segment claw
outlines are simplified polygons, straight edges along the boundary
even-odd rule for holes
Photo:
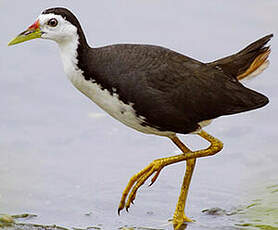
[[[152,164],[149,164],[149,165],[138,173],[131,177],[131,178],[122,195],[119,207],[120,211],[121,210],[124,208],[125,204],[125,203],[127,196],[135,183],[139,180],[140,180],[141,177],[152,168]]]
[[[128,198],[126,206],[128,206],[129,207],[132,200],[133,202],[134,198],[135,200],[136,194],[138,190],[145,182],[155,171],[155,167],[152,167],[152,169],[148,171],[145,175],[142,175],[134,186]]]
[[[186,160],[191,156],[187,155],[180,154],[172,157],[157,159],[152,162],[145,168],[133,176],[131,178],[122,195],[119,207],[119,211],[126,207],[127,212],[132,202],[133,205],[138,189],[146,182],[146,180],[149,178],[155,173],[151,181],[151,185],[156,181],[159,175],[161,170],[166,166],[175,163]]]
[[[129,202],[133,204],[134,204],[134,202],[135,198],[131,198],[133,199]]]
[[[118,207],[118,215],[120,215],[120,213],[123,209],[125,204],[122,202],[121,202]]]
[[[157,179],[161,171],[161,169],[159,169],[156,173],[151,180],[151,184],[150,182],[149,187],[152,186]]]
[[[136,197],[136,194],[134,194],[130,201],[133,205],[134,203],[134,201]]]

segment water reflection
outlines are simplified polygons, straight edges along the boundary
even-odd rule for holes
[[[275,185],[270,185],[263,188],[261,187],[257,187],[257,190],[253,190],[249,196],[253,197],[253,199],[248,206],[244,209],[242,214],[240,217],[240,224],[235,225],[240,226],[244,229],[255,229],[274,230],[278,230],[278,184],[273,184]]]

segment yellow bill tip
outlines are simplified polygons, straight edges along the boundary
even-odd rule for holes
[[[12,39],[8,44],[8,46],[10,46],[14,45],[18,43],[16,38]]]
[[[9,46],[10,46],[20,43],[30,40],[38,38],[40,38],[42,33],[41,33],[40,29],[33,30],[29,30],[29,29],[21,33],[16,37],[9,42],[8,45]]]

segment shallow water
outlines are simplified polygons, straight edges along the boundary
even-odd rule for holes
[[[0,5],[1,12],[0,65],[0,212],[8,214],[29,213],[38,214],[33,218],[25,221],[42,224],[56,224],[60,226],[84,228],[97,225],[103,229],[117,229],[125,227],[141,229],[173,229],[167,220],[172,217],[184,172],[184,163],[164,169],[156,183],[150,189],[146,184],[141,188],[129,213],[122,212],[121,216],[117,216],[117,208],[121,193],[130,177],[154,159],[172,155],[177,150],[166,138],[144,135],[125,127],[108,116],[71,86],[64,74],[56,45],[52,42],[39,40],[13,47],[6,47],[7,42],[34,21],[39,12],[49,6],[63,5],[73,10],[77,15],[83,25],[89,41],[96,46],[127,42],[159,44],[204,61],[210,61],[237,51],[258,38],[271,32],[277,33],[277,1],[252,0],[223,2],[219,0],[190,2],[156,1],[82,1],[74,2],[65,1],[40,2],[32,0],[28,1],[13,1],[1,0]],[[269,96],[271,103],[261,110],[216,119],[206,130],[224,142],[226,148],[219,154],[210,158],[198,160],[191,186],[187,208],[187,215],[197,221],[188,225],[186,229],[278,229],[277,219],[278,197],[277,187],[278,175],[277,133],[278,97],[277,91],[278,81],[277,75],[278,43],[275,36],[271,43],[273,52],[270,58],[272,64],[265,72],[247,85]],[[195,136],[180,136],[193,149],[205,147],[205,143]],[[201,210],[217,208],[216,215],[210,215]]]

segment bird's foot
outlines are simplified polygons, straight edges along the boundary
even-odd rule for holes
[[[155,160],[151,163],[145,168],[133,176],[131,178],[128,184],[123,192],[120,203],[118,209],[118,215],[122,209],[126,208],[127,212],[131,204],[135,200],[136,194],[140,186],[141,187],[145,182],[145,181],[155,173],[155,174],[151,180],[150,186],[156,181],[163,167],[167,166],[168,165],[167,158],[162,158],[164,159],[159,159]],[[128,200],[127,198],[128,195]]]
[[[192,219],[188,217],[183,213],[182,215],[177,215],[179,216],[174,215],[173,219],[171,221],[173,225],[174,229],[175,230],[181,230],[185,229],[187,225],[185,224],[192,222],[194,222],[194,220],[192,220]]]
[[[152,177],[150,186],[151,185],[156,181],[161,171],[165,166],[179,162],[194,158],[194,156],[192,156],[192,152],[185,154],[181,154],[174,156],[155,160],[152,162],[145,168],[133,176],[131,178],[125,189],[122,194],[121,200],[118,209],[118,214],[120,214],[120,211],[125,207],[127,211],[135,199],[137,191],[145,182],[146,180],[154,174],[153,179]],[[128,195],[128,200],[127,198]]]

